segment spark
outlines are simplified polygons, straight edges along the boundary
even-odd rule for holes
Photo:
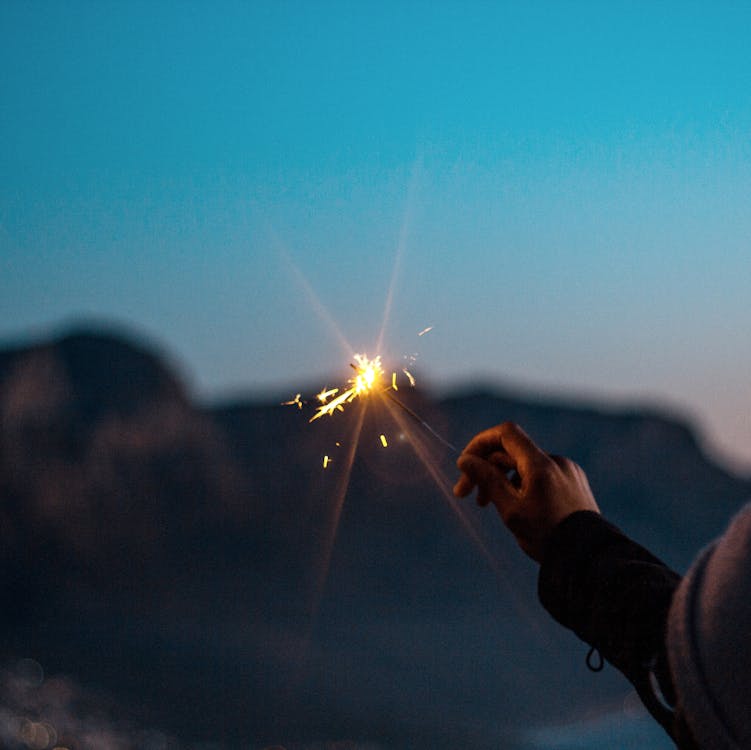
[[[432,330],[433,330],[433,326],[429,326],[424,329],[418,333],[418,336],[421,337]]]
[[[282,405],[297,405],[299,409],[303,409],[303,405],[301,399],[301,393],[297,393],[293,399],[288,401],[282,402],[281,406]]]
[[[405,368],[402,370],[407,377],[409,381],[411,386],[414,387],[415,385],[415,379],[413,375]]]
[[[389,446],[388,445],[387,440],[384,434],[381,434],[380,437],[381,442],[384,448]]]
[[[396,372],[392,372],[392,386],[391,386],[394,391],[398,391],[398,389],[396,379]]]
[[[324,469],[328,468],[329,463],[331,463],[331,460],[328,455],[324,455],[323,462],[323,467]]]
[[[355,371],[355,376],[347,382],[348,388],[339,394],[339,389],[333,389],[336,394],[330,401],[320,398],[322,394],[334,395],[334,393],[322,391],[318,399],[322,402],[314,415],[309,421],[312,422],[325,415],[333,415],[335,410],[343,411],[345,405],[353,401],[357,398],[371,392],[380,384],[383,373],[380,355],[375,356],[371,361],[366,354],[354,354],[355,362],[350,365]]]
[[[325,404],[327,400],[336,394],[339,390],[338,388],[334,388],[330,389],[324,388],[316,397],[320,403]]]

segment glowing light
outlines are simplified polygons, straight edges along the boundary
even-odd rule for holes
[[[392,372],[392,389],[396,391],[398,391],[398,389],[396,379],[396,372]]]
[[[414,387],[416,382],[414,376],[406,369],[402,370],[407,377],[409,381],[411,386]]]
[[[282,402],[281,406],[282,405],[297,405],[299,409],[303,409],[303,405],[301,399],[301,393],[297,393],[293,399],[288,401]]]
[[[433,326],[429,326],[424,329],[418,333],[418,337],[419,335],[420,337],[433,330]]]
[[[337,388],[330,389],[324,388],[316,397],[320,403],[325,404],[330,397],[334,396],[340,390]]]
[[[328,455],[324,455],[323,462],[323,468],[326,469],[331,462],[331,460]]]
[[[355,362],[350,365],[355,371],[355,376],[347,382],[348,388],[340,393],[338,388],[332,391],[322,391],[318,398],[321,403],[314,416],[308,421],[312,422],[327,414],[332,416],[335,410],[343,411],[345,405],[353,401],[357,398],[373,391],[380,384],[383,373],[380,354],[371,360],[364,354],[354,354]],[[327,400],[329,396],[334,396],[331,400]],[[325,394],[326,400],[320,397]]]
[[[380,436],[380,440],[384,448],[389,446],[386,438],[384,434],[381,434]]]

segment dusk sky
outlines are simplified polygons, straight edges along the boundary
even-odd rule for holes
[[[295,3],[5,2],[0,5],[0,334],[5,343],[56,331],[80,319],[116,323],[167,350],[201,399],[240,393],[277,396],[347,378],[349,358],[300,279],[304,276],[353,349],[373,353],[397,256],[393,301],[382,354],[396,362],[416,351],[422,381],[441,388],[476,380],[609,404],[656,403],[696,421],[711,449],[751,472],[751,4],[744,2]]]

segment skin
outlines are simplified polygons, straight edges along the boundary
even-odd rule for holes
[[[466,497],[477,487],[477,503],[484,506],[492,503],[524,552],[537,562],[541,561],[547,540],[555,527],[570,514],[582,510],[600,512],[584,472],[578,464],[568,458],[548,454],[541,450],[519,426],[509,421],[479,433],[468,443],[457,462],[461,475],[454,488],[454,494],[460,498]]]

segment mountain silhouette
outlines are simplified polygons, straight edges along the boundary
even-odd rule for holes
[[[405,748],[520,747],[526,727],[619,707],[630,688],[612,668],[595,677],[584,668],[585,645],[551,621],[535,599],[535,566],[521,553],[492,511],[449,499],[455,456],[402,409],[372,403],[365,414],[356,452],[352,442],[360,415],[358,405],[312,424],[298,408],[248,400],[208,406],[194,402],[162,352],[117,330],[78,329],[56,339],[0,349],[0,621],[3,659],[30,658],[116,700],[125,711],[189,741],[212,740],[238,748],[342,738]],[[439,400],[416,388],[398,396],[451,443],[462,446],[476,431],[505,420],[518,421],[547,451],[571,456],[585,468],[604,514],[680,571],[733,513],[751,494],[751,483],[727,473],[705,456],[689,424],[653,410],[610,410],[560,401],[524,398],[500,390],[471,388]],[[342,496],[349,454],[354,456],[346,496]]]

